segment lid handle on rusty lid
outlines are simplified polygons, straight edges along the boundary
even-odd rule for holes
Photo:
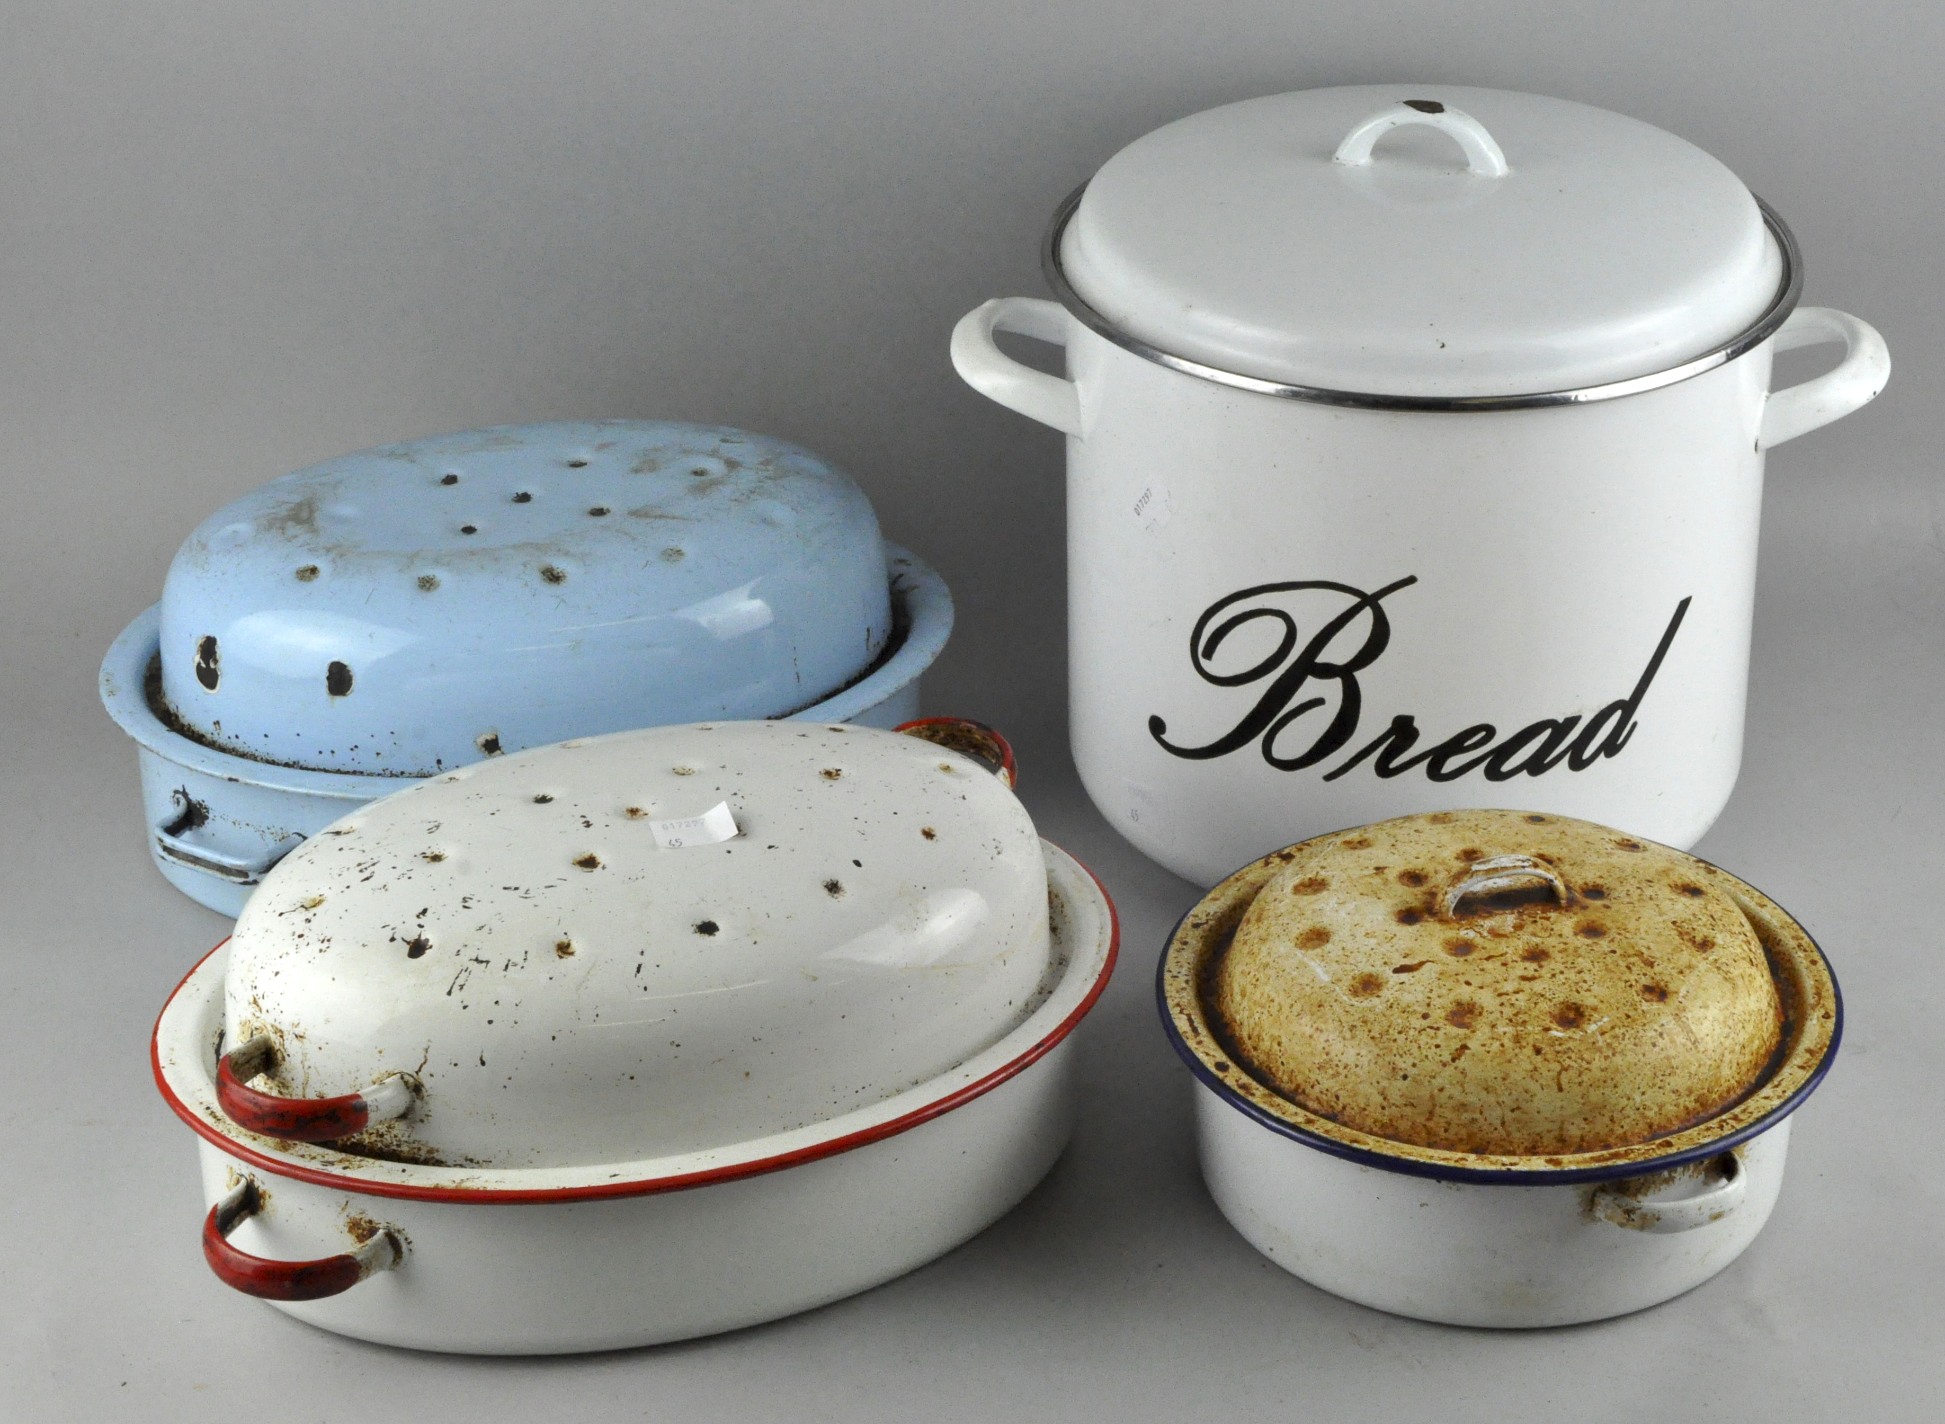
[[[1510,170],[1501,148],[1480,122],[1463,111],[1429,99],[1407,99],[1380,110],[1352,129],[1335,151],[1334,161],[1351,167],[1370,166],[1377,141],[1396,127],[1422,126],[1436,129],[1454,139],[1465,154],[1469,173],[1480,177],[1504,177]]]
[[[1517,853],[1491,857],[1471,862],[1461,879],[1447,890],[1443,899],[1443,911],[1448,918],[1457,915],[1463,902],[1472,899],[1542,886],[1550,892],[1557,903],[1564,906],[1569,902],[1570,895],[1564,880],[1551,866],[1532,856]]]

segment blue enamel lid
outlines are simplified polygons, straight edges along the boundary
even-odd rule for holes
[[[885,557],[874,510],[854,481],[800,446],[731,428],[670,422],[598,421],[510,426],[428,438],[340,457],[275,480],[218,511],[194,531],[171,564],[160,609],[161,700],[181,729],[210,744],[284,766],[413,775],[567,738],[664,723],[779,716],[824,698],[870,670],[893,629]]]

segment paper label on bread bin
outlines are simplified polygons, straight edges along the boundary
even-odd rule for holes
[[[1173,514],[1172,501],[1168,489],[1160,483],[1147,484],[1133,503],[1132,510],[1137,520],[1147,533],[1156,533],[1169,522]]]
[[[720,843],[737,837],[742,833],[726,800],[695,817],[651,820],[650,828],[658,846],[664,849],[677,849],[690,846]]]

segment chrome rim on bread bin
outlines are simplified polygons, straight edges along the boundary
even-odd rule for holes
[[[1067,436],[1072,747],[1089,794],[1124,836],[1166,867],[1203,885],[1289,839],[1415,811],[1493,802],[1616,824],[1683,848],[1700,838],[1727,799],[1739,767],[1764,453],[1868,402],[1886,382],[1890,362],[1878,333],[1848,314],[1797,305],[1803,267],[1790,231],[1720,161],[1661,129],[1581,104],[1491,89],[1380,85],[1311,90],[1244,101],[1181,119],[1126,146],[1056,212],[1044,259],[1058,302],[1013,298],[983,304],[952,333],[952,359],[970,385]],[[1845,348],[1834,370],[1783,391],[1770,389],[1773,353],[1820,342]],[[1064,347],[1066,377],[1031,370],[996,347],[995,332],[1016,332]]]
[[[1841,1038],[1842,1001],[1823,954],[1795,920],[1752,886],[1683,852],[1585,822],[1533,812],[1472,810],[1415,815],[1313,839],[1262,858],[1221,882],[1177,925],[1158,972],[1164,1029],[1194,1078],[1201,1169],[1217,1207],[1249,1242],[1285,1269],[1337,1295],[1396,1314],[1473,1326],[1531,1327],[1595,1320],[1647,1307],[1694,1287],[1731,1264],[1764,1226],[1781,1186],[1791,1116],[1823,1078]]]
[[[246,907],[234,934],[179,985],[156,1025],[153,1065],[164,1098],[201,1139],[205,1254],[222,1280],[323,1328],[384,1343],[471,1353],[567,1352],[644,1344],[731,1329],[831,1301],[912,1269],[972,1236],[1013,1206],[1050,1168],[1069,1136],[1076,1088],[1071,1033],[1104,988],[1117,949],[1113,906],[1085,869],[1037,836],[1011,785],[1005,742],[975,724],[927,721],[907,735],[840,725],[751,721],[665,727],[565,743],[459,769],[360,809],[285,857]]]
[[[150,856],[167,879],[199,902],[232,916],[279,856],[358,805],[453,766],[566,738],[706,718],[789,718],[891,727],[918,715],[919,679],[951,633],[952,603],[940,578],[912,554],[883,542],[871,506],[853,480],[805,449],[746,431],[673,422],[592,421],[502,427],[418,440],[334,459],[263,486],[205,519],[174,558],[161,602],[136,619],[110,649],[100,675],[107,710],[138,744]]]

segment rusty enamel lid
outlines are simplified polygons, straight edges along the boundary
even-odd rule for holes
[[[1325,1139],[1434,1163],[1547,1168],[1656,1155],[1694,1136],[1717,1137],[1806,1083],[1834,1041],[1836,992],[1820,954],[1790,918],[1732,876],[1681,852],[1579,820],[1485,809],[1410,816],[1305,842],[1248,867],[1216,888],[1179,928],[1162,973],[1165,1008],[1180,1043],[1229,1093]]]
[[[343,1146],[350,1153],[446,1166],[561,1167],[713,1151],[818,1125],[894,1097],[968,1061],[1025,1022],[1044,995],[1054,961],[1045,857],[1026,810],[985,761],[912,736],[839,725],[744,722],[656,728],[561,744],[463,768],[360,808],[280,861],[244,908],[228,950],[223,1036],[234,1077],[314,1115],[316,1101],[362,1094],[367,1108],[384,1098],[403,1115],[365,1127],[362,1107]]]

